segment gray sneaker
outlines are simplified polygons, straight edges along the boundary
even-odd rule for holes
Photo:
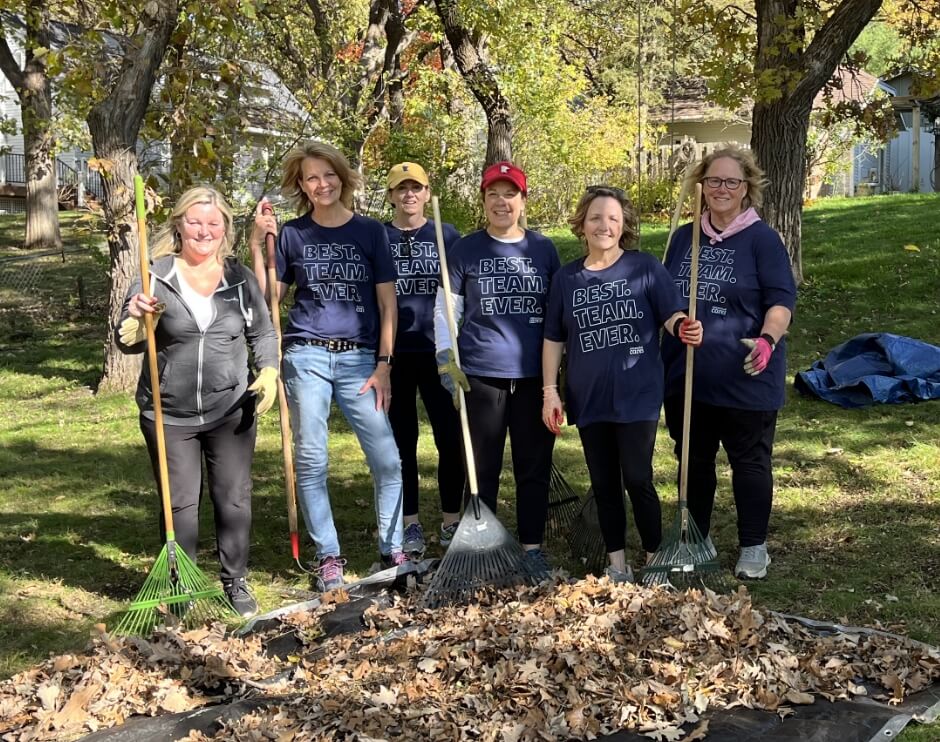
[[[421,524],[416,522],[408,525],[404,531],[403,551],[409,555],[416,555],[419,559],[426,549],[426,545]]]
[[[445,548],[450,545],[459,526],[459,522],[455,522],[447,526],[441,525],[439,535],[439,543]]]
[[[625,571],[620,570],[611,565],[609,565],[605,570],[604,574],[609,578],[611,582],[620,584],[625,583],[634,583],[634,576],[630,565],[626,565]]]
[[[742,547],[739,559],[735,567],[735,576],[739,578],[752,579],[761,579],[766,577],[767,569],[771,562],[771,559],[765,543],[753,546]]]
[[[541,548],[534,548],[525,551],[525,567],[531,576],[540,581],[549,577],[551,570],[551,566],[546,555]]]
[[[344,586],[343,567],[347,561],[338,556],[326,556],[321,559],[318,566],[314,571],[314,583],[313,587],[320,592],[324,592]]]

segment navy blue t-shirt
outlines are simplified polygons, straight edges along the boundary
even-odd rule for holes
[[[706,235],[701,235],[696,313],[704,328],[703,344],[695,350],[693,396],[696,401],[730,408],[768,411],[781,408],[785,400],[786,344],[783,339],[778,343],[766,370],[757,376],[748,376],[742,367],[749,350],[738,340],[760,336],[766,312],[771,306],[780,305],[794,311],[796,290],[786,249],[778,233],[761,220],[713,246]],[[692,225],[687,223],[675,233],[665,265],[688,302]],[[662,350],[666,371],[666,395],[681,394],[684,382],[685,347],[672,336],[663,335]]]
[[[658,420],[663,398],[663,367],[659,350],[659,330],[670,316],[683,309],[683,302],[669,274],[658,260],[649,254],[632,250],[624,252],[614,264],[600,271],[585,270],[583,257],[565,265],[553,278],[545,328],[545,339],[565,343],[567,355],[566,398],[568,422],[582,427],[599,422],[625,423]]]
[[[337,227],[320,227],[308,214],[284,223],[278,238],[276,268],[278,281],[296,287],[294,303],[289,312],[284,338],[286,345],[293,339],[347,339],[373,349],[377,347],[380,321],[375,288],[377,284],[395,281],[396,272],[384,225],[373,219],[356,214],[344,225]]]
[[[398,305],[398,322],[395,349],[395,353],[422,352],[431,352],[435,351],[434,334],[434,306],[440,275],[440,265],[434,220],[429,220],[417,230],[402,230],[389,222],[385,224],[398,275],[396,290]],[[441,223],[445,249],[449,250],[461,235],[451,224]]]
[[[459,239],[448,253],[448,269],[452,291],[464,297],[464,316],[457,340],[462,368],[468,374],[487,377],[520,378],[541,376],[541,352],[545,311],[551,279],[560,266],[557,250],[550,239],[528,229],[518,242],[501,242],[482,230]]]

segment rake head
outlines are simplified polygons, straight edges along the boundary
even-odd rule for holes
[[[127,636],[147,636],[161,623],[169,625],[182,624],[190,628],[201,624],[208,620],[232,618],[237,615],[218,583],[210,581],[185,552],[173,542],[168,542],[163,548],[138,594],[114,630],[113,634]]]
[[[707,588],[717,592],[727,592],[730,587],[715,553],[709,546],[694,521],[683,507],[679,512],[670,531],[665,534],[658,550],[643,571],[643,583],[650,586],[659,585],[670,586],[680,590],[691,588]]]
[[[536,584],[537,578],[527,566],[524,551],[487,506],[474,495],[469,506],[465,510],[455,534],[431,581],[423,599],[424,607],[437,608],[450,603],[467,603],[472,601],[480,590],[499,588],[522,584]]]
[[[559,470],[552,463],[546,526],[546,540],[551,541],[561,540],[567,532],[569,526],[581,507],[581,500],[561,474]]]
[[[577,516],[571,523],[568,531],[567,538],[572,557],[583,564],[586,572],[596,574],[601,574],[607,563],[607,549],[600,527],[596,499],[591,488],[582,504]]]

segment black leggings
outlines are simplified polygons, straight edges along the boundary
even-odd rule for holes
[[[398,353],[391,371],[392,396],[389,417],[401,460],[403,487],[403,515],[414,517],[419,511],[417,448],[419,433],[416,394],[420,392],[430,423],[438,456],[437,478],[442,512],[459,513],[465,480],[459,417],[450,395],[440,382],[434,352],[418,353]]]
[[[246,576],[249,551],[251,520],[251,469],[255,445],[256,431],[253,397],[236,412],[212,424],[194,427],[174,425],[164,425],[171,496],[171,505],[176,541],[195,562],[197,556],[199,509],[202,492],[202,461],[204,455],[209,494],[213,504],[218,553],[221,566],[220,576],[224,579]],[[158,487],[160,482],[154,421],[140,416],[140,426],[146,441]],[[166,527],[161,506],[159,519],[161,542],[166,540]]]
[[[633,509],[635,522],[645,551],[654,553],[659,547],[662,535],[660,502],[653,483],[652,458],[655,444],[657,421],[639,421],[628,423],[601,422],[578,428],[597,505],[599,522],[608,554],[625,548],[626,515],[624,506],[623,487],[627,489]]]
[[[777,415],[776,411],[756,411],[714,406],[692,400],[691,415],[688,486],[688,508],[703,536],[708,536],[717,485],[716,461],[719,445],[724,445],[732,471],[732,487],[738,518],[738,538],[741,547],[761,544],[766,542],[773,497],[772,454]],[[681,455],[682,395],[674,395],[666,398],[664,405],[667,425],[674,441],[677,460]]]
[[[543,538],[547,513],[552,454],[555,437],[542,422],[542,383],[540,377],[509,379],[469,376],[471,391],[466,395],[470,431],[477,472],[480,498],[495,512],[507,430],[510,434],[513,469],[516,486],[516,505],[518,536],[521,544],[540,544]]]

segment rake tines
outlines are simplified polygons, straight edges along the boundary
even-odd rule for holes
[[[181,623],[190,628],[200,625],[208,620],[219,620],[237,616],[219,584],[210,582],[183,550],[174,543],[164,546],[137,596],[114,630],[113,634],[144,636],[149,634],[161,623],[168,624]],[[170,566],[170,549],[175,552],[175,569]]]
[[[471,496],[472,506],[467,507],[456,532],[429,585],[423,599],[424,607],[437,608],[445,604],[472,602],[479,590],[502,588],[522,584],[535,584],[539,576],[532,574],[527,564],[524,550],[499,521],[490,509],[476,496]]]
[[[545,534],[547,541],[557,541],[563,539],[569,526],[581,507],[581,499],[573,490],[553,463],[551,469],[548,509]]]
[[[661,545],[643,571],[643,583],[649,585],[666,585],[681,590],[693,587],[698,588],[707,588],[717,592],[727,592],[730,588],[713,547],[702,536],[693,518],[689,517],[688,512],[680,510],[670,532],[664,536]]]
[[[572,557],[583,565],[587,573],[600,574],[607,564],[607,550],[600,527],[596,499],[591,488],[587,494],[576,517],[571,522],[567,535],[567,539]]]

